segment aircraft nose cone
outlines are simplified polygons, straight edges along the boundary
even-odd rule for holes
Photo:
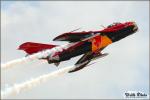
[[[133,23],[134,27],[133,26],[133,30],[135,33],[138,29],[137,25],[134,21]]]

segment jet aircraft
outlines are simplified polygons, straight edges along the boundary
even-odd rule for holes
[[[138,28],[135,22],[126,22],[122,23],[114,23],[108,26],[101,30],[95,31],[89,31],[75,32],[79,29],[64,33],[54,38],[53,41],[67,41],[70,43],[65,46],[49,44],[38,43],[32,42],[27,42],[20,45],[18,49],[21,50],[23,50],[29,55],[42,51],[49,49],[55,49],[55,52],[54,52],[46,57],[40,59],[44,59],[47,60],[49,64],[53,63],[57,66],[61,63],[59,62],[65,61],[77,56],[82,55],[84,55],[74,64],[78,67],[76,67],[70,71],[69,72],[69,73],[77,71],[87,66],[91,61],[105,56],[109,54],[108,53],[104,53],[104,55],[101,51],[109,45],[118,41],[134,33],[138,30]]]

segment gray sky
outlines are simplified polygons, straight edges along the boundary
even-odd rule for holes
[[[55,1],[33,2],[24,2],[16,1],[12,2],[8,1],[2,1],[1,18],[1,58],[2,62],[6,62],[14,59],[23,57],[25,54],[24,52],[16,50],[20,44],[28,41],[44,43],[59,44],[64,44],[67,42],[56,42],[52,41],[53,38],[59,35],[64,32],[70,31],[80,27],[82,28],[81,31],[98,30],[103,29],[100,25],[106,26],[115,22],[137,21],[136,22],[139,28],[138,32],[130,36],[107,47],[107,48],[102,51],[110,54],[103,58],[99,59],[97,63],[75,73],[69,74],[53,79],[51,79],[47,82],[42,84],[37,87],[30,90],[22,93],[16,96],[11,96],[7,98],[30,98],[61,99],[88,99],[117,98],[123,98],[125,91],[141,91],[148,94],[149,88],[148,84],[149,84],[149,29],[149,5],[148,1],[127,1],[123,2],[111,1],[103,2],[105,1],[75,1],[61,1],[53,2]],[[17,66],[14,68],[2,71],[1,76],[1,83],[3,90],[6,84],[10,86],[16,83],[19,83],[28,80],[28,79],[37,77],[43,74],[51,72],[58,69],[53,65],[45,64],[41,64],[41,61],[37,60],[36,61],[21,65]],[[82,56],[80,56],[69,60],[71,61],[62,62],[59,67],[62,68],[73,64]]]

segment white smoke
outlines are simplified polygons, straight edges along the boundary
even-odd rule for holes
[[[53,52],[60,51],[60,47],[62,49],[67,47],[69,45],[60,45],[62,46],[58,46],[51,49],[46,49],[48,50],[43,51],[30,55],[26,57],[21,58],[10,61],[4,64],[1,64],[1,69],[4,69],[2,70],[6,69],[11,68],[16,65],[26,63],[26,62],[34,60],[40,58],[45,58],[53,53]]]
[[[23,91],[30,89],[36,86],[41,84],[42,83],[46,81],[50,78],[51,78],[62,75],[63,74],[70,71],[76,67],[80,66],[80,63],[79,65],[67,67],[60,69],[51,73],[42,75],[34,79],[32,79],[20,84],[16,84],[12,87],[8,87],[3,91],[1,91],[1,94],[2,98],[5,98],[11,95],[16,95]],[[60,51],[62,50],[60,49],[63,49],[71,45],[63,45],[61,46],[60,46],[50,49],[40,52],[36,53],[32,55],[29,55],[29,56],[14,60],[4,64],[1,64],[1,69],[4,69],[11,68],[16,65],[21,64],[26,62],[31,61],[35,59],[41,58],[45,58],[45,57],[49,56],[55,52]]]
[[[33,79],[30,80],[20,84],[16,84],[12,87],[8,88],[3,91],[1,91],[1,94],[2,98],[5,98],[11,95],[16,95],[23,91],[25,91],[34,87],[41,84],[42,83],[47,81],[48,79],[59,76],[66,73],[71,70],[75,67],[77,66],[71,66],[63,68],[51,73],[42,75],[37,78]]]
[[[29,55],[29,56],[18,59],[16,59],[12,61],[8,62],[4,64],[1,64],[1,69],[5,69],[10,68],[16,65],[24,63],[30,61],[35,60],[33,59],[38,59],[39,58],[48,56],[53,50],[47,50],[45,51],[36,53],[32,55]]]

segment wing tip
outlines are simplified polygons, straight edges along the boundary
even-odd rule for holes
[[[53,39],[53,41],[63,41],[67,39],[66,33],[63,34],[58,36]]]

